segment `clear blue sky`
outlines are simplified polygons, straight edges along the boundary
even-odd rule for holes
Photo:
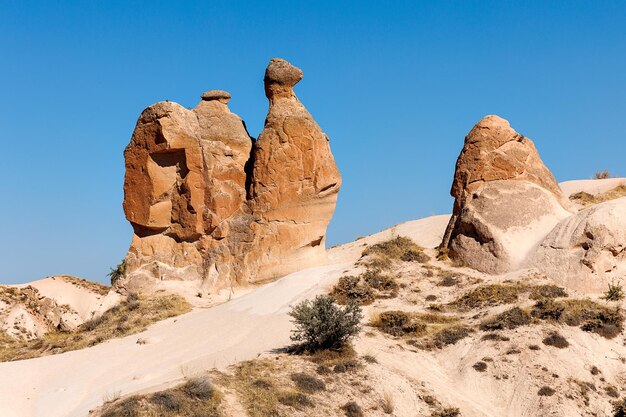
[[[305,75],[296,92],[327,134],[344,179],[335,215],[327,234],[329,245],[345,242],[407,220],[451,211],[449,192],[455,162],[467,131],[484,115],[497,114],[509,120],[515,129],[534,140],[542,157],[559,181],[590,177],[599,168],[626,176],[626,2],[622,1],[314,1],[168,1],[1,1],[0,6],[0,122],[2,197],[0,204],[0,283],[22,282],[64,272],[99,281],[124,257],[133,233],[122,212],[124,163],[122,154],[142,108],[165,98],[194,107],[202,91],[220,88],[232,93],[230,108],[245,120],[253,137],[261,131],[267,108],[262,83],[264,69],[270,57],[284,57],[303,69]]]

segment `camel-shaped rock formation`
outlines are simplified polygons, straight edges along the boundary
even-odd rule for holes
[[[213,89],[204,93],[199,104],[191,110],[172,102],[159,102],[147,108],[140,116],[130,142],[125,151],[126,171],[124,187],[124,211],[134,230],[132,244],[125,259],[126,275],[116,283],[117,288],[135,291],[150,291],[178,280],[191,288],[210,291],[273,279],[291,272],[326,262],[325,243],[326,229],[334,211],[341,182],[341,178],[330,149],[329,140],[296,96],[292,88],[302,79],[303,72],[282,59],[272,59],[266,70],[264,81],[269,110],[263,130],[256,141],[250,137],[242,119],[228,109],[229,93]]]

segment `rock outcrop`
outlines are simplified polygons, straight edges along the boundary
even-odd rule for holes
[[[585,209],[559,223],[542,242],[528,259],[527,266],[536,268],[562,285],[585,292],[598,292],[606,289],[608,283],[622,279],[626,274],[626,197],[597,204]]]
[[[148,107],[141,115],[125,154],[126,165],[124,211],[134,230],[134,237],[126,260],[126,276],[115,283],[118,288],[147,291],[178,281],[189,284],[189,288],[212,290],[266,280],[321,262],[325,259],[325,240],[326,228],[333,214],[341,179],[329,147],[329,140],[294,94],[293,87],[302,77],[302,71],[281,59],[272,59],[265,73],[265,89],[270,105],[264,129],[257,141],[250,137],[242,120],[228,109],[229,93],[213,89],[203,94],[201,102],[191,111],[173,102],[161,102]]]
[[[483,272],[492,273],[503,273],[519,267],[530,252],[550,231],[559,222],[570,215],[570,204],[562,193],[554,177],[541,160],[532,141],[512,129],[507,121],[497,116],[487,116],[474,126],[465,139],[465,143],[457,162],[451,193],[455,199],[452,217],[446,230],[441,247],[453,259]]]

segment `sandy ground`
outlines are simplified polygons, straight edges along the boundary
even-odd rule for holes
[[[197,309],[188,314],[158,323],[143,333],[106,342],[88,349],[23,361],[0,363],[0,415],[4,417],[82,417],[109,397],[145,390],[153,390],[174,384],[185,376],[213,368],[223,369],[229,365],[242,360],[251,359],[288,344],[290,323],[287,313],[290,306],[302,300],[327,291],[344,271],[359,257],[363,245],[387,238],[393,233],[409,234],[424,246],[435,246],[441,237],[449,216],[436,216],[431,218],[414,221],[343,246],[330,250],[331,264],[294,273],[219,306],[208,309]],[[136,344],[139,338],[146,340],[147,344]]]
[[[559,184],[563,192],[567,197],[575,193],[583,191],[593,195],[601,194],[611,190],[621,185],[626,185],[626,178],[609,178],[600,180],[593,179],[585,180],[575,180],[562,182]]]

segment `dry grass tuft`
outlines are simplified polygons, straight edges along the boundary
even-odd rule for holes
[[[604,193],[596,195],[590,194],[586,192],[580,192],[572,194],[569,198],[570,200],[578,203],[584,206],[592,205],[619,198],[626,196],[626,185],[619,185],[613,189]]]
[[[134,417],[155,416],[164,417],[195,416],[218,417],[223,415],[220,410],[220,406],[223,396],[212,384],[207,378],[196,378],[171,389],[150,394],[133,396],[123,399],[115,399],[104,404],[101,417]]]
[[[538,301],[531,311],[531,316],[544,320],[550,320],[572,326],[579,326],[582,330],[596,333],[608,339],[614,338],[622,332],[623,328],[624,318],[619,308],[611,309],[588,299],[578,300],[570,300],[556,301],[547,299]]]
[[[70,332],[51,332],[38,339],[27,341],[14,339],[0,335],[0,362],[26,359],[86,348],[103,342],[110,339],[117,338],[141,332],[150,325],[158,321],[185,313],[192,309],[185,299],[177,295],[173,295],[151,298],[141,296],[131,295],[125,301],[105,312],[102,316],[84,323],[75,330]]]
[[[530,324],[531,318],[529,313],[517,307],[515,307],[481,323],[479,329],[485,331],[490,331],[507,329],[511,329]]]
[[[552,299],[555,298],[561,298],[568,297],[568,295],[564,288],[554,285],[541,285],[532,287],[531,292],[530,290],[529,298],[533,300],[538,300],[548,298]]]
[[[362,256],[370,256],[374,255],[395,260],[412,261],[416,261],[422,263],[428,262],[431,259],[424,253],[422,248],[410,239],[402,236],[397,236],[392,239],[375,244],[368,247],[363,251]]]
[[[356,402],[352,401],[350,401],[340,408],[344,411],[344,412],[347,417],[364,417],[365,415],[362,409]]]
[[[461,414],[460,409],[456,408],[449,407],[441,410],[435,411],[431,414],[431,417],[457,417],[461,416]]]
[[[111,289],[111,287],[103,284],[72,276],[67,275],[64,275],[57,277],[78,287],[83,288],[100,295],[106,295]]]
[[[561,349],[565,348],[569,346],[569,342],[561,335],[557,332],[552,332],[550,335],[543,339],[543,343],[546,345],[556,347],[560,349]]]
[[[392,414],[394,412],[395,406],[395,405],[392,394],[389,392],[385,392],[382,400],[381,407],[384,413],[388,414]]]
[[[467,292],[463,295],[450,303],[448,304],[455,308],[462,310],[480,309],[480,308],[497,306],[498,305],[515,303],[521,293],[527,291],[528,287],[518,284],[512,284],[506,283],[504,284],[495,284],[483,285]]]
[[[433,333],[458,321],[457,317],[453,317],[432,313],[421,313],[398,311],[387,311],[378,313],[369,324],[378,328],[382,331],[393,336],[423,336],[429,333]]]

